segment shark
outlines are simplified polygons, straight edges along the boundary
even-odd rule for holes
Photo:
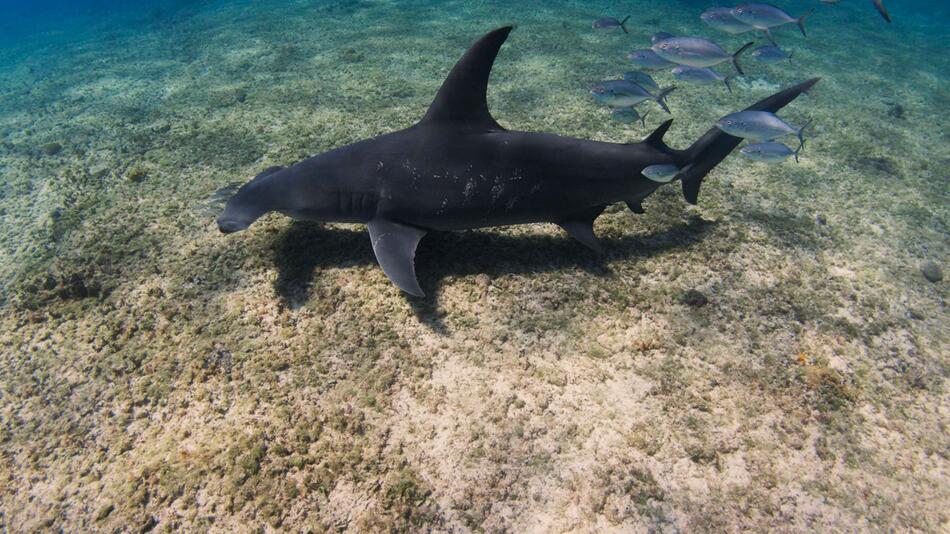
[[[491,70],[498,53],[514,27],[508,25],[487,33],[472,45],[450,71],[422,119],[411,127],[330,150],[287,166],[269,167],[237,190],[216,221],[221,233],[242,231],[266,213],[277,212],[298,220],[365,224],[376,259],[386,276],[401,290],[416,297],[425,296],[416,278],[414,259],[418,244],[427,233],[535,223],[555,223],[575,239],[599,254],[604,250],[593,230],[593,223],[610,204],[624,201],[634,213],[643,213],[642,201],[664,184],[642,174],[647,167],[670,164],[679,170],[671,180],[680,180],[686,201],[695,205],[703,178],[742,142],[714,126],[684,151],[671,148],[662,140],[673,121],[668,119],[640,143],[600,142],[540,132],[508,131],[491,116],[486,97]],[[746,109],[776,112],[818,82],[817,77],[767,97]]]

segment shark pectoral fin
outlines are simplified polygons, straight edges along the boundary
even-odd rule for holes
[[[632,200],[630,201],[625,201],[628,207],[633,213],[638,214],[643,214],[646,212],[642,206],[642,201],[638,200],[634,201]]]
[[[586,221],[562,221],[557,224],[567,232],[572,237],[584,245],[598,253],[604,253],[603,248],[593,231],[593,226],[592,222]]]
[[[414,296],[422,297],[424,294],[417,281],[414,266],[414,256],[418,243],[427,232],[421,229],[382,219],[373,219],[367,224],[374,252],[379,264],[389,279],[402,290]]]

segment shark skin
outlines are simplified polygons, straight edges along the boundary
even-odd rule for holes
[[[570,235],[596,252],[603,251],[593,231],[593,222],[609,204],[624,201],[635,213],[642,213],[641,202],[663,184],[645,178],[640,172],[649,165],[670,164],[678,166],[686,200],[694,204],[704,176],[742,141],[714,127],[687,150],[670,149],[662,140],[673,120],[664,123],[642,142],[629,144],[591,141],[546,133],[508,131],[489,114],[486,92],[493,61],[513,27],[502,27],[487,34],[472,45],[449,74],[422,120],[409,128],[331,150],[286,167],[271,167],[240,188],[228,201],[217,223],[224,234],[243,230],[264,214],[276,211],[297,220],[366,223],[377,260],[392,283],[413,296],[424,296],[415,276],[414,259],[416,247],[428,231],[446,231],[543,222],[558,224]],[[764,99],[749,108],[775,112],[819,81],[813,79]]]

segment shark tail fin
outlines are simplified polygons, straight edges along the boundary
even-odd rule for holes
[[[702,182],[706,175],[737,147],[743,139],[727,134],[715,126],[708,131],[687,150],[678,152],[680,156],[686,163],[679,175],[682,180],[683,195],[689,204],[697,204],[698,195]],[[802,93],[806,91],[819,81],[819,78],[814,78],[779,92],[750,106],[746,110],[768,111],[774,113],[791,102]],[[654,132],[647,141],[648,142],[658,132]]]

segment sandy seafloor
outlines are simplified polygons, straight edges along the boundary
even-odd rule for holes
[[[823,76],[822,82],[781,114],[794,124],[814,120],[800,163],[766,166],[730,156],[705,182],[698,207],[687,206],[674,183],[647,200],[642,217],[615,205],[595,225],[609,252],[601,260],[549,224],[427,236],[416,262],[426,299],[407,299],[384,277],[362,226],[301,224],[273,214],[239,235],[221,236],[207,199],[227,183],[246,180],[264,168],[410,125],[421,116],[452,63],[483,32],[509,22],[519,25],[500,54],[490,85],[489,106],[505,127],[621,142],[641,139],[664,118],[653,108],[645,128],[614,123],[585,93],[589,83],[627,71],[624,54],[658,30],[714,36],[732,50],[745,41],[704,28],[697,15],[712,3],[468,2],[365,2],[205,2],[112,16],[89,14],[26,32],[0,46],[0,524],[7,531],[251,532],[388,531],[584,532],[893,531],[946,532],[950,527],[948,265],[950,146],[946,13],[890,2],[895,24],[885,25],[867,2],[786,2],[792,13],[816,6],[805,40],[790,26],[776,35],[795,55],[791,65],[765,66],[746,58],[748,73],[731,96],[721,87],[682,86],[668,98],[676,120],[668,141],[683,148],[725,114],[806,77]],[[631,13],[631,35],[594,33],[591,19]],[[919,269],[928,260],[944,269],[944,281],[929,282]],[[686,303],[689,289],[707,296],[705,307]]]

